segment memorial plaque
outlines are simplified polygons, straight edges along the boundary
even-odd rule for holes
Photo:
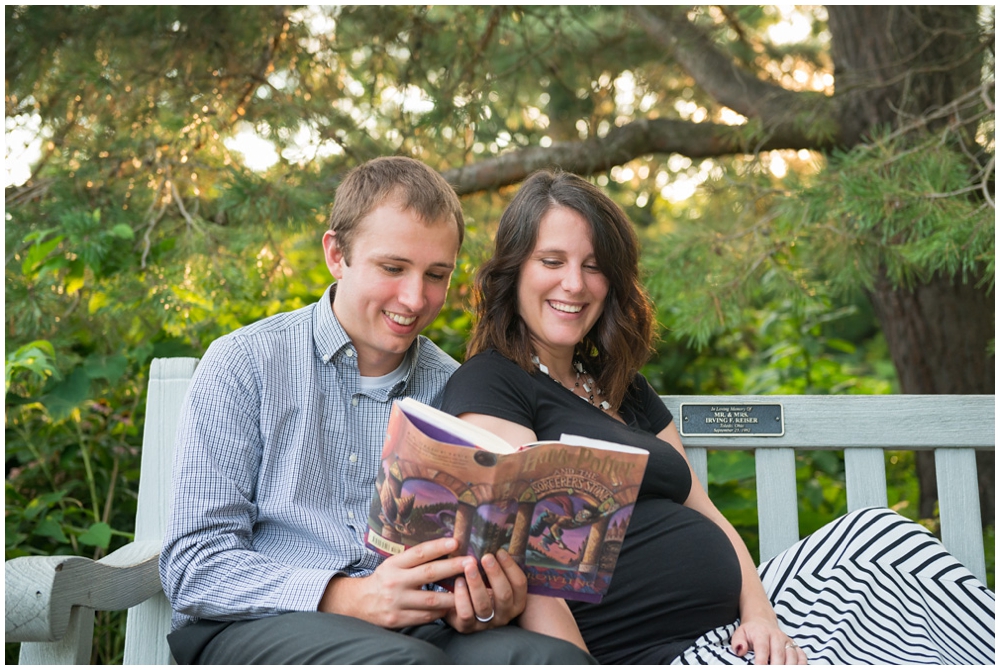
[[[730,404],[722,403],[681,403],[680,408],[681,417],[679,423],[681,436],[734,436],[779,437],[784,435],[783,406],[779,403]]]

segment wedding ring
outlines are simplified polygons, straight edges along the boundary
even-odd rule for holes
[[[798,645],[793,641],[789,641],[785,643],[785,648],[788,649],[798,648]]]
[[[487,618],[483,618],[476,614],[475,615],[476,620],[482,623],[487,623],[493,620],[495,613],[495,608]]]

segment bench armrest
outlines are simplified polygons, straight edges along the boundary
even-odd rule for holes
[[[5,562],[5,629],[7,642],[40,642],[60,640],[66,634],[72,607],[79,606],[105,611],[121,610],[135,606],[162,591],[158,570],[160,544],[156,542],[133,542],[97,561],[77,556],[21,557]]]

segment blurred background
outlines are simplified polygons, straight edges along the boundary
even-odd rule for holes
[[[525,176],[545,166],[583,174],[606,190],[628,212],[642,241],[644,280],[657,308],[660,339],[644,372],[661,394],[796,394],[995,393],[994,14],[993,6],[781,6],[609,7],[418,6],[356,7],[236,6],[6,6],[5,10],[5,365],[6,557],[57,553],[99,557],[128,541],[133,531],[146,379],[151,357],[200,355],[214,338],[263,317],[312,303],[330,282],[319,244],[336,187],[349,168],[379,155],[410,155],[441,171],[461,195],[470,228],[446,307],[426,334],[461,361],[468,332],[469,281],[488,251],[498,216]],[[841,452],[799,454],[800,530],[803,536],[846,510]],[[756,552],[755,484],[752,453],[710,453],[710,494]],[[886,453],[890,506],[937,530],[933,459],[910,451]],[[994,586],[994,454],[980,453],[980,487],[990,587]],[[95,662],[120,663],[124,616],[99,612]]]

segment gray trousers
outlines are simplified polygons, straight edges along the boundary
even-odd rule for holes
[[[461,634],[448,626],[433,624],[392,631],[351,617],[317,612],[295,612],[254,620],[235,622],[200,621],[172,633],[167,637],[175,660],[180,664],[266,664],[273,665],[298,664],[596,664],[594,658],[568,642],[523,630],[513,625],[470,634]]]

